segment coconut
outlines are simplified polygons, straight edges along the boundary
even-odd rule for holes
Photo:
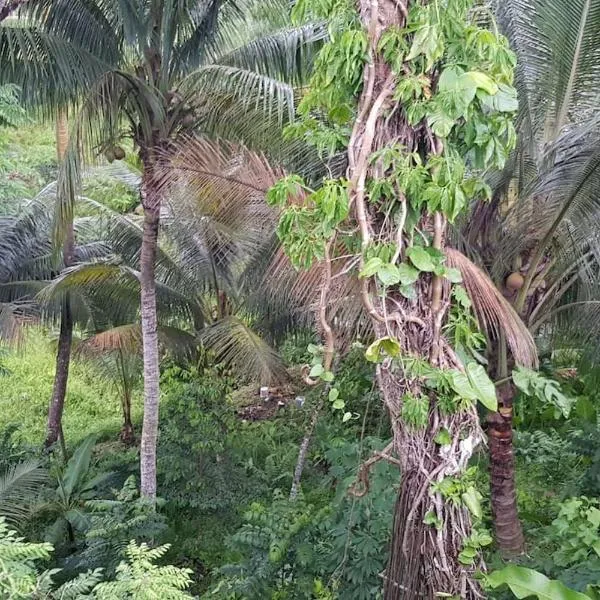
[[[511,290],[514,291],[521,289],[524,283],[524,277],[518,272],[513,272],[507,277],[506,282],[506,287]]]
[[[195,116],[191,113],[187,113],[183,118],[182,123],[184,127],[188,128],[193,127],[196,121]]]
[[[113,163],[115,159],[115,153],[113,148],[108,148],[104,153],[106,159],[109,163]]]
[[[121,147],[116,145],[113,149],[114,156],[116,160],[123,160],[125,157],[125,150]]]

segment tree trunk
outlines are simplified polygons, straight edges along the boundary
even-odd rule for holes
[[[289,499],[292,501],[296,500],[299,491],[301,478],[305,465],[311,439],[318,421],[322,409],[324,404],[324,398],[322,395],[316,405],[313,411],[309,425],[307,428],[299,450],[297,462],[294,472],[293,480],[290,492]]]
[[[144,219],[140,269],[143,352],[144,392],[144,411],[141,438],[140,464],[141,484],[141,496],[154,502],[156,498],[156,452],[158,433],[159,409],[159,351],[157,327],[155,264],[157,250],[160,212],[160,201],[152,175],[152,165],[145,165],[141,190],[144,209]]]
[[[134,445],[135,441],[135,433],[131,417],[131,398],[128,390],[123,397],[123,423],[120,434],[120,439],[122,443],[128,446]]]
[[[428,384],[428,378],[418,374],[420,368],[411,369],[410,362],[429,365],[433,373],[463,370],[463,366],[442,332],[450,303],[450,284],[446,278],[420,272],[412,298],[408,298],[395,286],[382,287],[373,276],[362,277],[362,300],[377,339],[394,341],[403,359],[393,360],[389,352],[377,369],[377,381],[392,424],[394,453],[400,465],[401,480],[391,541],[390,558],[384,577],[384,600],[435,599],[441,594],[471,600],[482,597],[480,586],[473,575],[482,562],[477,555],[468,566],[458,560],[464,541],[471,533],[470,513],[462,502],[451,502],[434,486],[442,481],[462,477],[474,449],[483,436],[474,404],[456,403],[451,394]],[[378,151],[395,146],[421,155],[423,161],[443,153],[443,144],[425,124],[411,126],[402,107],[394,100],[396,76],[379,52],[382,32],[390,29],[403,30],[407,14],[395,0],[361,0],[359,4],[363,25],[369,36],[369,52],[356,119],[348,147],[349,199],[360,233],[362,250],[359,270],[364,268],[366,253],[370,248],[387,244],[396,249],[391,262],[398,264],[413,240],[403,229],[409,206],[403,190],[395,188],[398,218],[390,218],[386,206],[369,197],[369,181],[382,178],[389,167],[374,158]],[[430,238],[432,249],[443,252],[447,219],[439,211],[432,215],[422,211],[418,230]],[[435,441],[441,433],[450,443],[439,444]]]
[[[47,434],[44,446],[47,449],[51,448],[61,436],[61,443],[65,460],[66,458],[64,439],[62,435],[62,417],[67,389],[72,343],[73,325],[69,294],[66,294],[61,310],[61,321],[56,362],[54,385],[48,413]],[[64,159],[68,144],[68,124],[66,113],[62,112],[57,116],[56,127],[56,139],[57,155],[59,163]],[[63,262],[65,267],[72,266],[74,258],[74,235],[72,221],[68,226],[63,251]]]
[[[499,412],[489,413],[487,419],[487,428],[490,463],[490,481],[492,514],[497,544],[502,553],[508,556],[520,554],[524,551],[524,537],[518,513],[515,477],[515,462],[513,448],[513,405],[514,387],[508,382],[499,390],[500,402]]]
[[[70,362],[73,326],[70,305],[68,295],[64,300],[61,312],[61,322],[56,361],[56,367],[53,391],[48,413],[47,434],[44,446],[48,450],[58,441],[62,428],[62,417],[67,388]]]

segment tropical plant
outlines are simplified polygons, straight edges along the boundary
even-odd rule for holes
[[[54,544],[66,544],[67,548],[74,549],[77,539],[77,534],[83,534],[87,528],[89,518],[87,512],[86,501],[91,500],[97,494],[97,487],[108,481],[112,474],[108,473],[101,473],[92,477],[90,470],[90,466],[92,455],[96,441],[96,435],[90,435],[78,446],[65,467],[55,460],[51,470],[51,474],[55,480],[56,486],[47,499],[36,507],[36,514],[46,516],[54,520],[46,532],[46,539]]]
[[[214,126],[223,106],[249,107],[258,102],[273,107],[272,98],[279,102],[280,110],[289,110],[291,88],[278,84],[272,76],[295,79],[304,61],[281,61],[282,51],[304,55],[303,48],[307,40],[323,37],[322,29],[308,26],[287,30],[285,34],[260,26],[264,19],[252,18],[252,27],[244,26],[253,4],[244,2],[242,11],[232,2],[223,3],[210,0],[200,3],[172,1],[165,3],[138,1],[125,12],[91,0],[77,7],[49,0],[25,5],[25,26],[3,26],[0,32],[0,55],[9,57],[10,68],[3,69],[3,78],[22,84],[23,95],[28,101],[57,106],[82,95],[86,98],[73,127],[74,133],[64,175],[55,237],[62,242],[72,213],[79,173],[78,160],[81,150],[100,149],[109,161],[123,158],[125,153],[119,143],[126,136],[134,141],[142,167],[141,198],[145,216],[140,262],[142,329],[144,348],[145,405],[141,452],[141,487],[143,495],[153,498],[156,492],[156,439],[158,427],[159,374],[156,305],[155,264],[159,222],[163,195],[156,181],[156,169],[163,153],[177,137],[199,125],[206,130]],[[44,77],[29,77],[34,73],[40,74],[40,60],[45,64]],[[274,2],[274,15],[280,14],[282,2]],[[271,33],[263,43],[258,38],[258,33]],[[37,50],[34,63],[29,59],[31,47]],[[38,92],[46,87],[43,97]]]
[[[10,525],[17,526],[25,518],[30,515],[43,486],[48,481],[48,474],[39,461],[30,459],[8,467],[0,477],[0,514]]]
[[[48,543],[29,543],[18,537],[14,531],[9,530],[4,518],[0,517],[0,591],[5,597],[17,600],[31,598],[32,594],[36,588],[38,576],[35,562],[49,559],[52,546]]]
[[[478,332],[467,316],[473,308],[482,326],[502,331],[520,364],[532,367],[538,363],[533,341],[516,314],[486,276],[462,253],[450,247],[449,225],[468,209],[467,198],[489,196],[489,188],[482,177],[487,169],[502,168],[516,140],[512,119],[517,107],[516,91],[511,87],[515,60],[506,39],[478,26],[470,19],[472,3],[464,0],[437,3],[407,2],[393,8],[386,3],[341,3],[330,6],[308,0],[295,6],[298,13],[327,18],[340,27],[318,56],[311,87],[299,105],[300,121],[293,129],[298,136],[313,136],[323,153],[342,149],[348,157],[347,179],[329,178],[315,188],[296,175],[285,177],[270,190],[269,201],[283,208],[278,231],[289,258],[300,269],[322,260],[321,294],[317,312],[324,343],[323,363],[312,365],[312,378],[331,383],[335,338],[330,291],[341,287],[332,277],[351,270],[376,339],[366,351],[366,359],[378,363],[378,384],[393,425],[393,444],[367,461],[359,476],[363,483],[374,460],[398,460],[403,474],[395,513],[390,558],[385,574],[385,598],[433,596],[440,593],[476,599],[480,587],[472,576],[481,544],[489,543],[489,536],[471,534],[471,517],[478,518],[477,495],[465,472],[468,459],[482,438],[475,403],[496,409],[496,392],[476,353],[456,353],[454,346],[477,349],[476,344],[457,339],[457,327],[447,328],[449,306],[463,313],[462,323],[470,323],[469,340]],[[333,408],[344,411],[343,390],[332,384]]]
[[[19,101],[19,92],[17,87],[10,84],[0,86],[0,127],[15,127],[26,122],[26,113]]]
[[[475,256],[536,337],[543,352],[551,344],[555,349],[568,348],[580,366],[594,366],[598,337],[595,315],[597,308],[597,233],[589,228],[597,215],[598,163],[598,123],[597,94],[587,83],[600,71],[600,63],[594,51],[600,40],[600,26],[596,16],[600,4],[595,0],[576,0],[564,12],[564,4],[550,0],[516,0],[493,3],[499,24],[517,55],[516,86],[519,92],[518,144],[503,170],[489,177],[488,181],[492,188],[492,202],[476,204],[460,235],[467,252]],[[509,377],[514,358],[501,334],[492,332],[488,337],[489,375],[502,383],[498,389],[500,411],[488,413],[487,424],[490,447],[491,489],[497,542],[505,552],[522,552],[524,541],[517,513],[512,435],[513,406],[516,389]]]

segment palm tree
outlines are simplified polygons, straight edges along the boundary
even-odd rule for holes
[[[580,344],[597,339],[597,320],[589,312],[597,309],[598,236],[594,224],[598,218],[600,178],[598,91],[589,82],[600,76],[600,58],[597,51],[600,41],[600,3],[596,0],[576,0],[567,6],[554,0],[515,0],[495,3],[499,23],[518,55],[517,84],[520,102],[518,146],[503,172],[490,178],[494,193],[491,204],[476,206],[463,233],[467,251],[475,255],[533,333],[550,332],[557,334],[568,315],[571,329]],[[490,453],[491,494],[497,543],[506,553],[517,553],[523,550],[524,539],[517,512],[512,434],[512,405],[516,389],[508,377],[514,360],[502,336],[494,335],[489,337],[490,375],[503,382],[498,389],[499,411],[488,415],[487,423]],[[584,336],[574,331],[573,322],[577,320],[587,328]]]
[[[0,29],[0,58],[7,66],[1,76],[20,85],[26,100],[46,106],[58,106],[74,99],[83,99],[61,184],[61,197],[55,238],[62,243],[72,211],[80,171],[78,158],[82,152],[104,151],[109,159],[122,157],[124,150],[118,145],[125,137],[133,142],[142,167],[141,200],[145,211],[140,263],[142,333],[144,352],[144,416],[140,465],[142,495],[154,499],[156,492],[156,443],[158,427],[159,367],[156,307],[155,261],[163,193],[157,184],[156,169],[175,138],[197,126],[213,128],[216,118],[235,104],[239,107],[273,106],[273,98],[280,110],[290,110],[291,94],[288,87],[278,83],[272,76],[294,80],[302,69],[306,42],[322,38],[322,28],[309,26],[277,31],[252,14],[258,3],[209,0],[201,2],[138,0],[123,7],[92,0],[79,0],[75,3],[56,0],[41,0],[24,6],[26,25],[4,26]],[[274,15],[281,14],[282,2],[274,2]],[[270,33],[262,42],[256,34]]]

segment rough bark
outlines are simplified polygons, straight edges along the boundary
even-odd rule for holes
[[[446,594],[470,600],[481,596],[481,590],[472,573],[479,565],[465,566],[457,559],[464,539],[470,534],[471,527],[468,509],[447,501],[431,486],[447,477],[457,477],[464,473],[473,450],[483,438],[474,405],[449,413],[440,408],[436,395],[425,385],[425,381],[404,368],[402,364],[387,358],[378,366],[377,377],[382,397],[390,415],[393,431],[393,451],[400,465],[401,479],[388,565],[384,577],[384,600],[431,599]],[[388,219],[368,197],[366,181],[383,173],[383,166],[371,160],[374,152],[395,145],[430,156],[442,153],[443,147],[425,123],[415,127],[410,126],[402,110],[392,110],[396,77],[379,54],[379,42],[382,32],[391,27],[402,28],[405,24],[407,2],[392,0],[360,0],[360,14],[369,36],[370,58],[366,66],[358,112],[348,149],[348,172],[350,203],[360,231],[363,251],[374,241],[396,244],[396,254],[392,262],[399,262],[410,240],[403,233],[403,219],[391,226]],[[441,333],[449,305],[450,287],[447,280],[431,275],[421,275],[416,285],[416,298],[409,300],[392,287],[386,289],[383,297],[372,278],[363,279],[362,299],[377,338],[391,337],[399,342],[403,356],[421,359],[438,369],[462,369],[462,365]],[[409,424],[403,418],[404,397],[425,398],[428,404],[426,424],[417,427]],[[438,214],[422,216],[418,229],[431,235],[433,247],[440,250],[444,248],[445,218]],[[435,444],[434,438],[443,427],[449,433],[451,444],[443,446]],[[406,215],[407,199],[398,191],[399,214]],[[436,516],[439,526],[425,525],[423,520],[427,513]]]
[[[54,385],[48,413],[47,434],[44,446],[47,450],[55,445],[60,436],[63,453],[66,459],[64,439],[62,435],[62,417],[67,390],[71,354],[73,325],[69,294],[66,294],[61,310],[61,321],[57,352]],[[65,113],[60,113],[56,122],[56,137],[57,155],[59,163],[63,160],[68,144],[68,121]],[[72,266],[74,259],[74,239],[73,224],[69,222],[63,249],[63,262],[65,267]]]
[[[69,300],[67,296],[64,301],[61,313],[61,322],[56,361],[56,366],[52,397],[50,403],[48,415],[47,430],[46,440],[44,445],[46,449],[51,448],[58,440],[62,430],[62,418],[69,374],[72,340],[73,324]]]
[[[157,193],[152,175],[152,165],[146,165],[142,181],[142,203],[144,207],[144,219],[140,269],[142,333],[143,347],[144,401],[144,411],[141,438],[140,464],[141,484],[141,495],[153,502],[156,498],[156,450],[158,435],[159,409],[159,352],[157,324],[155,267],[158,239],[160,212],[160,199]]]
[[[513,411],[512,402],[515,390],[511,384],[505,384],[500,391],[500,404],[499,411],[488,415],[487,420],[487,428],[490,462],[490,482],[492,514],[495,532],[496,541],[501,551],[508,556],[522,553],[524,549],[524,537],[518,513],[515,476],[515,462],[513,448]]]

